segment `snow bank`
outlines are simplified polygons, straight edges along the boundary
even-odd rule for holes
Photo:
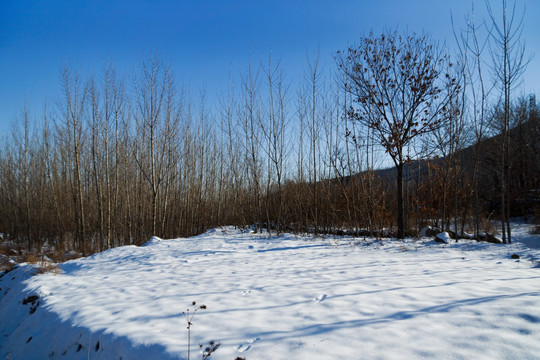
[[[192,325],[192,359],[199,345],[214,340],[222,345],[210,358],[231,360],[238,356],[248,359],[377,359],[434,358],[539,359],[540,350],[540,269],[534,267],[540,259],[540,253],[521,244],[506,246],[464,241],[439,244],[432,241],[362,241],[350,238],[312,238],[287,235],[271,237],[224,228],[189,239],[152,240],[143,247],[126,246],[62,264],[60,274],[49,273],[30,277],[27,265],[2,276],[0,283],[0,357],[16,359],[168,359],[187,359],[187,330],[183,313],[195,301],[209,308],[197,312]],[[521,255],[517,261],[509,257],[514,253]],[[33,294],[37,300],[23,304]]]

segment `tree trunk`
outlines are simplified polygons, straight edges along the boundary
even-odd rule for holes
[[[404,209],[403,204],[404,200],[403,195],[403,170],[404,166],[403,162],[399,162],[396,166],[397,172],[397,220],[398,228],[397,237],[402,240],[404,237],[405,224],[404,217]]]

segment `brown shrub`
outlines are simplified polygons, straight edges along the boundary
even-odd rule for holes
[[[15,264],[10,261],[9,257],[6,256],[2,254],[0,254],[0,273],[6,271],[4,272],[8,272],[14,268]]]
[[[51,272],[56,275],[60,272],[60,270],[59,265],[55,263],[45,262],[42,261],[38,266],[37,271],[36,269],[36,274],[45,274],[43,273]]]
[[[38,263],[40,259],[39,258],[36,254],[32,253],[25,253],[22,258],[22,262],[26,262],[32,264],[36,264]]]

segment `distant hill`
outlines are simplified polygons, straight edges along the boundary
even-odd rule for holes
[[[540,119],[536,111],[527,121],[520,122],[510,130],[510,149],[511,165],[510,182],[512,205],[512,216],[522,216],[531,211],[532,207],[540,205]],[[460,165],[460,171],[463,176],[472,175],[474,171],[476,153],[478,152],[478,170],[480,189],[480,196],[486,209],[492,212],[498,212],[499,196],[499,171],[501,134],[484,138],[479,144],[475,143],[461,149],[455,153],[456,158]],[[448,158],[441,157],[437,158],[414,160],[404,166],[404,182],[421,181],[426,173],[428,164],[443,166],[449,162]],[[395,186],[397,171],[395,167],[373,170],[372,174],[387,186]],[[359,180],[369,172],[365,171],[349,177],[342,178],[343,183],[350,184],[353,178]]]

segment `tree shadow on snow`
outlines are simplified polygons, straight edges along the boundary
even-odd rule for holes
[[[325,334],[341,329],[358,328],[367,326],[411,319],[424,315],[439,313],[445,313],[460,307],[482,304],[499,300],[527,296],[539,296],[540,292],[525,293],[510,295],[506,295],[490,296],[460,300],[444,304],[424,308],[416,310],[396,312],[384,317],[361,319],[324,324],[315,324],[308,326],[287,331],[275,331],[258,333],[254,334],[268,341],[283,341],[291,338]],[[527,321],[534,322],[538,319],[534,316],[534,321],[527,317]]]

